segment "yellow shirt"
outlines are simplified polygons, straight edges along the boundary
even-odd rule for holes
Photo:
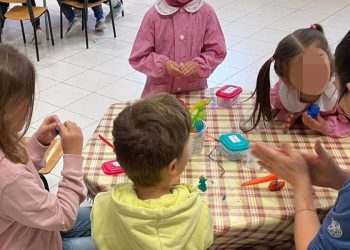
[[[213,231],[211,217],[207,205],[194,188],[188,185],[183,184],[175,186],[172,194],[168,194],[156,199],[142,200],[138,199],[132,183],[124,183],[116,186],[110,191],[98,194],[95,199],[92,214],[92,224],[93,238],[99,250],[136,250],[140,249],[151,250],[201,250],[206,249],[213,243]]]

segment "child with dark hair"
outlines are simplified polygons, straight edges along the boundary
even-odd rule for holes
[[[177,99],[169,94],[165,94],[146,98],[124,109],[114,121],[113,130],[115,152],[119,162],[132,183],[117,184],[111,191],[98,194],[95,199],[92,214],[93,239],[99,249],[123,250],[128,249],[163,249],[180,250],[184,249],[193,250],[208,249],[213,240],[213,231],[211,217],[207,205],[192,186],[184,184],[174,185],[185,168],[189,155],[188,141],[191,128],[191,120],[189,112]]]
[[[338,138],[346,137],[350,135],[350,69],[350,50],[349,52],[350,44],[350,37],[348,34],[343,40],[337,47],[335,54],[335,73],[336,77],[334,83],[339,95],[337,107],[335,111],[327,115],[318,117],[317,120],[310,117],[305,113],[304,113],[302,118],[305,125],[306,125],[313,130],[321,133],[327,135]]]
[[[340,168],[333,158],[321,145],[320,140],[315,143],[315,150],[317,155],[311,154],[301,153],[285,145],[278,149],[274,149],[262,143],[252,144],[252,153],[261,160],[261,165],[269,171],[290,183],[294,190],[294,206],[295,210],[294,227],[294,234],[296,249],[301,250],[307,249],[312,250],[326,249],[329,250],[350,249],[350,202],[349,198],[350,194],[350,170]],[[335,58],[335,63],[336,81],[341,94],[340,102],[345,114],[350,111],[349,93],[350,79],[350,32],[348,32],[336,49]],[[313,194],[312,185],[339,190],[338,197],[334,205],[330,210],[321,225],[319,221],[313,200]]]
[[[297,30],[280,41],[272,57],[264,63],[258,74],[256,88],[253,95],[256,99],[253,113],[249,119],[241,128],[244,132],[248,132],[256,128],[262,118],[263,121],[271,121],[276,117],[286,123],[286,129],[289,129],[293,124],[307,109],[311,104],[315,103],[320,106],[321,116],[333,111],[336,105],[338,96],[335,86],[329,81],[333,73],[333,59],[326,39],[323,33],[322,26],[315,24],[309,28]],[[270,66],[274,61],[274,69],[280,79],[278,83],[270,90]],[[331,135],[331,131],[324,131],[324,134]],[[246,127],[247,123],[251,123],[252,127]]]

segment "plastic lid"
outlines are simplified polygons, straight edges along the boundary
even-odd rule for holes
[[[237,151],[242,151],[246,150],[250,148],[250,144],[249,143],[241,134],[237,133],[230,133],[222,135],[219,137],[219,141],[229,150],[234,152]]]
[[[229,99],[230,98],[234,98],[238,96],[242,92],[242,88],[237,86],[231,85],[226,85],[216,91],[216,96],[223,98]]]

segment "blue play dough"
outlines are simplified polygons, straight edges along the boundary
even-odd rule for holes
[[[315,117],[316,119],[320,111],[320,108],[318,104],[312,104],[308,107],[307,111],[310,116],[315,119]]]

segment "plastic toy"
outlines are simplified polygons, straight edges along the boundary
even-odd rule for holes
[[[200,176],[199,178],[199,182],[198,189],[199,189],[203,192],[207,191],[207,188],[206,183],[207,179],[203,176]]]
[[[103,170],[105,174],[110,175],[116,175],[124,173],[124,171],[122,167],[121,167],[117,161],[113,160],[112,161],[104,162],[102,165],[102,170]]]
[[[308,107],[307,112],[312,118],[316,119],[318,115],[320,112],[320,108],[318,104],[312,104]]]
[[[280,180],[276,179],[276,180],[271,181],[268,186],[268,189],[271,191],[278,191],[282,189],[285,185],[285,181]]]

